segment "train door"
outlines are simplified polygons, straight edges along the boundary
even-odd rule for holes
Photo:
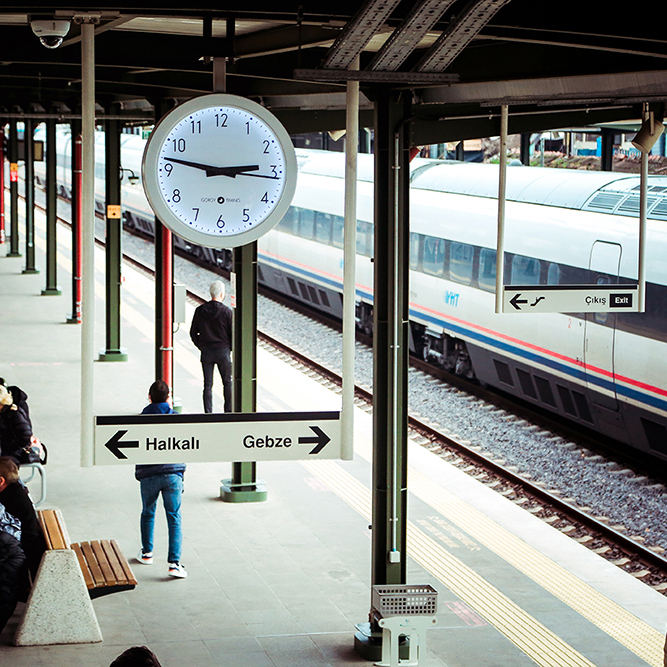
[[[587,313],[585,321],[584,352],[587,385],[591,402],[600,408],[603,415],[608,411],[618,411],[614,373],[614,355],[616,314],[607,312],[600,313]],[[596,241],[592,246],[589,265],[592,281],[598,284],[612,284],[618,282],[621,253],[621,245],[600,241]],[[607,419],[612,417],[608,414]]]

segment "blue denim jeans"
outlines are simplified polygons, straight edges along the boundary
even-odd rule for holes
[[[153,542],[155,515],[158,497],[161,492],[167,520],[169,540],[168,551],[168,562],[179,562],[181,556],[182,538],[181,517],[180,512],[183,489],[183,478],[177,474],[158,474],[139,480],[143,507],[140,522],[143,553],[153,552]]]

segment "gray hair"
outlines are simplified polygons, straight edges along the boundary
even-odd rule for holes
[[[211,298],[214,299],[219,298],[220,300],[224,299],[225,293],[225,286],[222,281],[216,280],[210,286],[209,290]]]

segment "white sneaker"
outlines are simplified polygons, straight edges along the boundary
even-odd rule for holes
[[[142,549],[137,556],[137,561],[146,565],[153,565],[153,556],[152,552],[144,553]]]
[[[179,578],[183,578],[187,577],[187,573],[184,567],[181,563],[177,562],[169,563],[169,575],[173,577]]]

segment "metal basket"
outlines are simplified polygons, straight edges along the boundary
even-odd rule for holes
[[[437,599],[438,593],[431,585],[374,585],[372,591],[372,607],[379,612],[382,617],[399,616],[434,615],[437,611]]]

